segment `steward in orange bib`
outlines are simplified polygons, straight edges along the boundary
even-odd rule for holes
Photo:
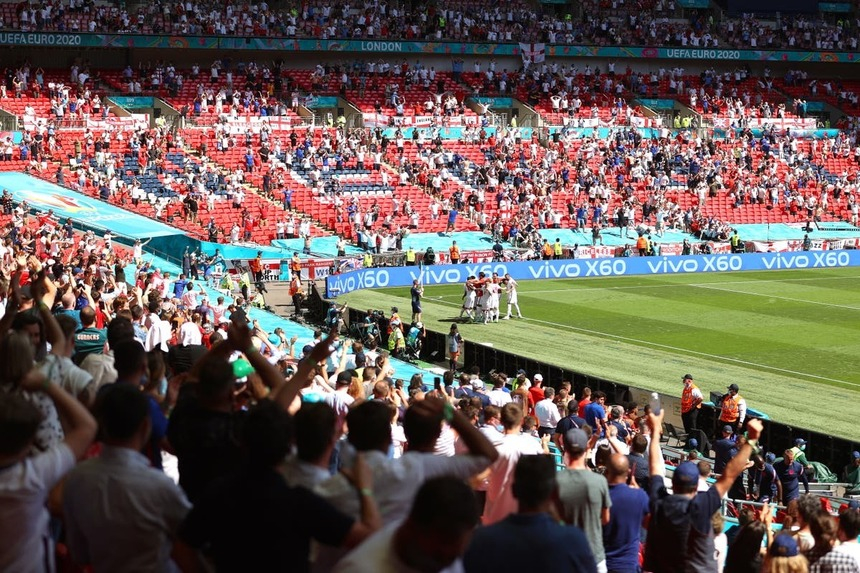
[[[728,393],[724,395],[721,401],[721,410],[719,420],[720,425],[731,425],[737,434],[744,422],[747,408],[745,400],[739,394],[739,387],[734,383],[728,386]]]
[[[681,397],[681,414],[685,432],[689,434],[692,430],[697,429],[697,417],[703,401],[703,394],[693,381],[693,376],[687,373],[683,378],[684,387]]]
[[[301,278],[301,261],[299,257],[297,252],[295,252],[290,261],[290,269],[294,276]]]

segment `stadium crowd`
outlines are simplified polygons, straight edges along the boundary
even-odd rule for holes
[[[0,319],[0,515],[0,568],[9,571],[53,571],[56,567],[91,566],[93,570],[199,570],[208,563],[217,570],[412,571],[485,571],[532,566],[551,571],[759,571],[850,571],[860,568],[860,512],[856,501],[831,516],[814,495],[799,495],[798,477],[804,470],[790,449],[775,467],[759,445],[763,422],[740,415],[745,434],[728,425],[715,446],[714,466],[693,454],[673,467],[668,491],[661,436],[663,415],[633,404],[612,405],[600,390],[575,396],[569,382],[545,383],[541,375],[449,371],[431,387],[417,374],[405,385],[384,354],[339,337],[336,329],[296,352],[282,332],[266,333],[249,319],[243,299],[212,304],[183,273],[177,279],[147,266],[139,251],[118,252],[109,235],[99,241],[69,233],[67,249],[56,255],[17,243],[2,252],[3,315]],[[744,514],[729,543],[718,515],[725,495],[788,505],[780,534],[774,529],[772,506]],[[860,487],[860,455],[855,452],[842,477]],[[47,213],[39,218],[43,233],[54,224]],[[747,470],[746,489],[736,490]]]

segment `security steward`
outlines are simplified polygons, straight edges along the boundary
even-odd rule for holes
[[[737,435],[745,420],[747,407],[744,399],[739,393],[739,389],[738,385],[734,383],[728,386],[728,393],[724,395],[721,401],[721,409],[719,419],[719,425],[723,426],[727,425],[731,426]]]
[[[688,434],[693,430],[697,429],[697,417],[703,401],[703,394],[694,382],[692,374],[686,374],[683,378],[683,382],[684,386],[681,397],[681,413],[684,429],[684,431]]]

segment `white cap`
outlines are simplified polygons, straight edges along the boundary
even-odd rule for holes
[[[533,377],[533,380],[538,381],[543,381],[543,377],[540,373],[536,373]]]

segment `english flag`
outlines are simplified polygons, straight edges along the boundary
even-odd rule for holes
[[[536,44],[531,44],[521,43],[519,44],[522,57],[524,62],[540,63],[545,61],[546,54],[545,45],[544,43]]]

